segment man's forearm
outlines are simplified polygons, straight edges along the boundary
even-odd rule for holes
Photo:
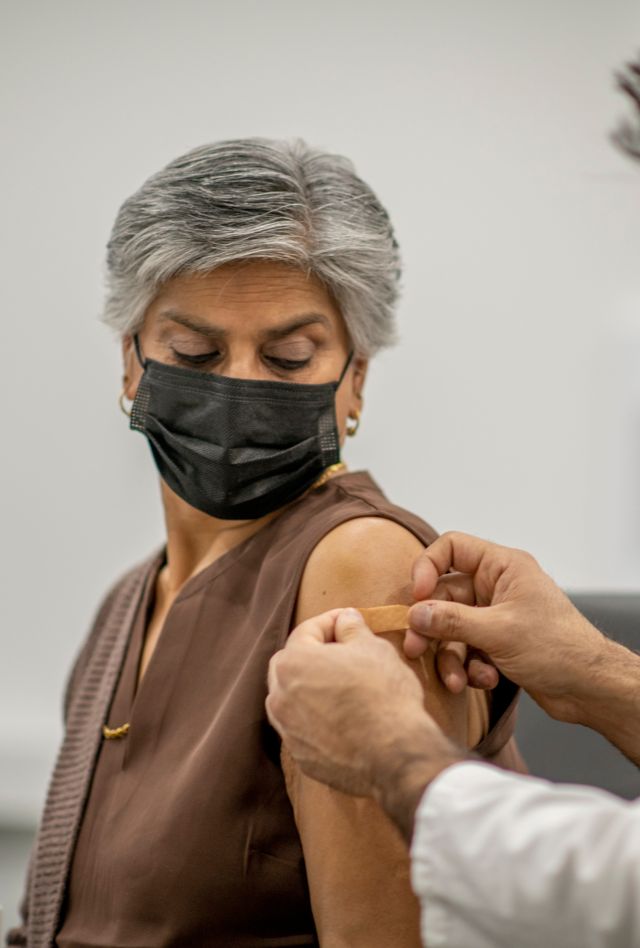
[[[640,767],[640,657],[622,646],[603,637],[601,648],[593,654],[585,665],[573,695],[569,696],[571,710],[566,714],[567,719],[597,731]],[[411,840],[417,807],[431,781],[446,768],[470,757],[441,734],[435,736],[431,725],[426,718],[404,731],[397,741],[388,749],[378,767],[375,795],[382,808],[398,827],[407,842]]]
[[[640,765],[640,656],[615,642],[604,638],[601,653],[594,656],[585,672],[583,684],[576,696],[575,721],[600,733],[638,766]]]
[[[398,828],[406,842],[410,844],[413,832],[416,811],[428,785],[446,768],[467,758],[467,754],[450,741],[442,733],[435,734],[433,725],[425,716],[424,727],[419,724],[403,733],[384,757],[377,770],[374,797]]]

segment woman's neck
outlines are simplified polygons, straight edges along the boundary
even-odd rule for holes
[[[288,504],[256,520],[233,521],[214,518],[190,506],[169,488],[161,478],[160,483],[167,535],[167,564],[161,571],[159,579],[165,595],[174,597],[186,582],[221,556],[262,529],[267,524],[285,510]],[[330,479],[348,472],[346,465],[334,465],[312,485],[311,490]]]
[[[161,480],[161,491],[167,535],[167,564],[163,571],[163,583],[168,594],[175,595],[187,581],[224,554],[257,532],[281,511],[276,511],[256,520],[239,521],[223,520],[212,517],[188,505]]]

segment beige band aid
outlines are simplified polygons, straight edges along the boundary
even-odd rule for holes
[[[384,606],[358,609],[368,626],[374,633],[379,634],[392,631],[404,630],[409,627],[408,618],[409,606],[397,604]]]

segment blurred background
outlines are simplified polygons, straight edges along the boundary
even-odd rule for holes
[[[532,551],[561,586],[620,615],[633,626],[640,602],[640,169],[613,148],[607,135],[630,109],[614,87],[613,74],[640,46],[640,8],[635,0],[401,0],[391,3],[285,0],[113,0],[109,2],[4,0],[0,7],[1,206],[2,412],[1,518],[0,897],[10,921],[27,849],[61,733],[60,698],[67,670],[106,586],[163,539],[156,477],[144,439],[130,432],[117,404],[121,376],[118,345],[101,322],[104,249],[118,205],[152,173],[185,150],[211,140],[238,136],[303,137],[315,145],[348,155],[391,212],[405,267],[399,346],[378,358],[370,373],[362,428],[346,454],[351,467],[368,467],[390,496],[442,529],[458,528]],[[540,773],[555,743],[531,726],[522,738]],[[589,745],[590,776],[606,785],[611,761]],[[623,793],[640,793],[636,776],[625,770]]]

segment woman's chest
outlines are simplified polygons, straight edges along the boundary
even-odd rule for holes
[[[293,931],[309,933],[310,916],[301,850],[279,764],[279,742],[265,720],[266,668],[274,647],[270,630],[254,626],[252,636],[246,632],[246,611],[211,599],[196,597],[173,603],[169,610],[148,612],[147,626],[135,628],[106,723],[114,730],[125,721],[131,725],[124,739],[103,741],[74,858],[69,890],[70,900],[67,934],[81,921],[78,906],[91,905],[90,914],[116,945],[142,914],[197,944],[204,928],[230,936],[234,925],[248,932],[260,916],[268,929],[284,935],[277,917],[295,919]],[[109,918],[118,918],[126,928],[111,932]],[[146,651],[148,660],[139,684],[135,685]]]
[[[143,632],[136,678],[136,691],[140,686],[155,652],[168,615],[169,615],[175,596],[168,599],[160,599],[156,596],[156,603],[151,610],[146,628]]]

